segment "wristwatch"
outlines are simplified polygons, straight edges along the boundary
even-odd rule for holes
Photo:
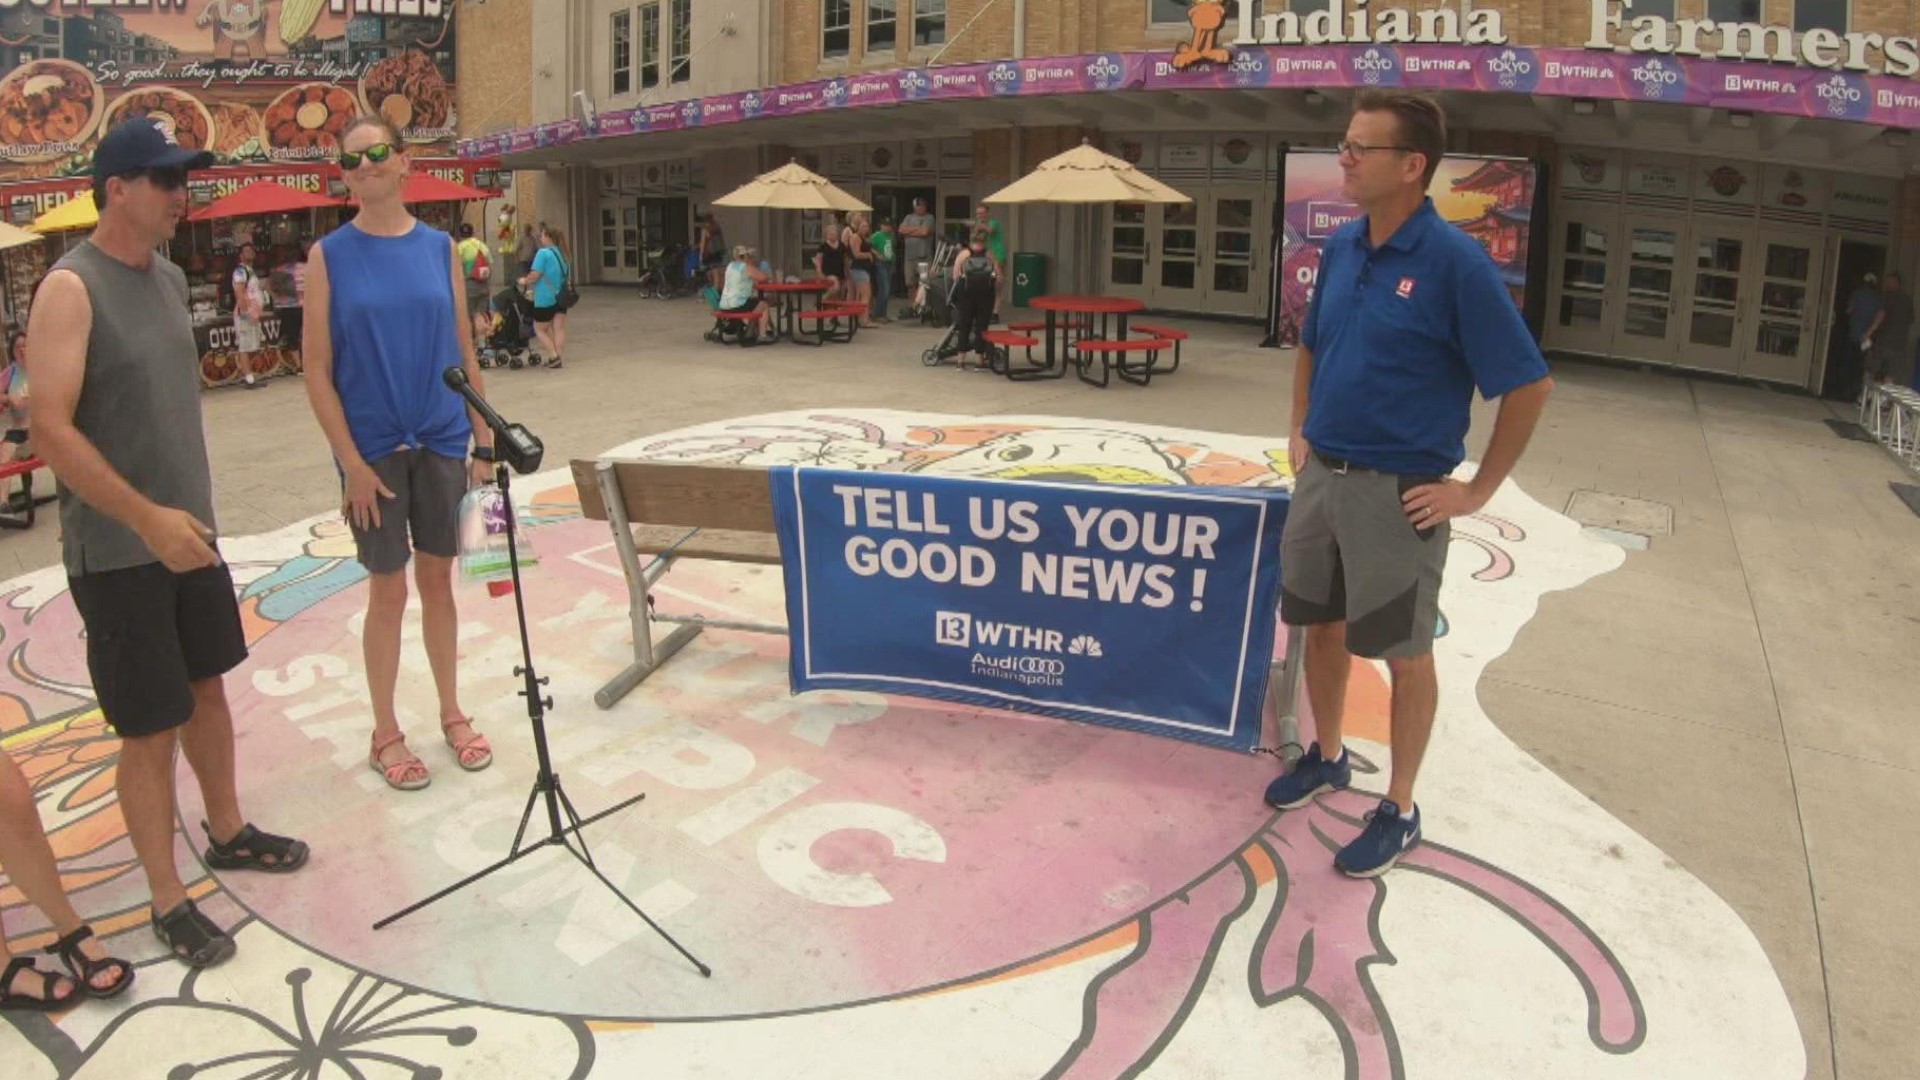
[[[486,462],[491,462],[495,460],[492,447],[477,446],[472,449],[470,456],[475,460]]]

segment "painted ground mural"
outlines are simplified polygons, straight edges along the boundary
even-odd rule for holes
[[[312,840],[312,866],[286,878],[208,873],[183,851],[207,911],[244,924],[236,959],[199,975],[157,956],[113,790],[114,748],[87,689],[79,624],[57,569],[10,582],[0,605],[0,739],[29,774],[79,909],[143,966],[129,1000],[0,1021],[6,1078],[529,1077],[1184,1077],[1270,1075],[1377,1080],[1523,1073],[1561,1077],[1800,1077],[1806,1060],[1784,992],[1749,929],[1693,876],[1514,747],[1479,709],[1474,684],[1551,591],[1577,587],[1624,558],[1508,484],[1479,517],[1457,523],[1443,605],[1441,720],[1421,790],[1430,840],[1384,880],[1345,880],[1330,865],[1375,798],[1356,790],[1280,816],[1260,801],[1274,760],[1052,720],[869,694],[788,695],[782,639],[711,630],[610,711],[595,708],[591,692],[629,656],[624,583],[604,525],[583,520],[564,471],[518,483],[541,561],[526,582],[535,652],[558,700],[549,721],[558,768],[583,815],[642,791],[648,798],[586,834],[601,868],[715,970],[704,980],[561,852],[545,852],[377,933],[370,923],[506,852],[532,775],[510,602],[462,586],[464,695],[496,747],[493,769],[465,775],[433,738],[431,687],[417,643],[408,647],[400,713],[435,778],[423,793],[394,794],[365,765],[368,729],[357,638],[365,585],[337,519],[227,544],[242,589],[254,657],[228,681],[239,725],[243,801],[262,823]],[[1261,439],[1088,421],[819,410],[759,416],[651,437],[617,452],[669,461],[826,465],[972,476],[1269,486],[1289,483],[1280,446]],[[777,569],[685,563],[658,586],[660,610],[777,622],[782,610]],[[1385,762],[1387,684],[1374,666],[1356,663],[1350,728],[1364,757]],[[0,892],[7,928],[28,949],[51,937],[11,887]],[[1355,787],[1383,788],[1377,768]]]

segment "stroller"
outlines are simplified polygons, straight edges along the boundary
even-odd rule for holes
[[[938,326],[949,326],[952,320],[950,270],[960,251],[960,245],[944,240],[937,242],[932,260],[923,264],[919,282],[908,313],[910,317],[917,317],[923,325]]]
[[[960,341],[960,328],[953,315],[959,293],[965,286],[965,279],[954,274],[945,289],[929,290],[930,295],[936,292],[945,311],[947,331],[938,345],[924,351],[921,357],[924,366],[934,367],[958,355],[973,350]],[[1008,361],[1008,353],[1004,347],[988,344],[987,349],[988,370],[1005,372]],[[920,288],[927,289],[927,283],[924,277]]]
[[[518,288],[510,286],[497,292],[491,299],[492,327],[478,362],[482,368],[505,367],[517,370],[526,366],[534,334],[532,301]]]

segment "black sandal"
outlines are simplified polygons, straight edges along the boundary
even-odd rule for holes
[[[188,899],[165,914],[152,913],[151,923],[156,934],[168,947],[172,955],[195,968],[209,967],[231,957],[238,948],[234,940],[216,924],[199,912],[192,900]]]
[[[203,822],[203,828],[210,843],[204,859],[210,868],[226,870],[245,869],[276,873],[285,873],[297,869],[307,861],[309,850],[307,843],[296,839],[265,833],[248,823],[225,844],[216,841],[208,824]]]
[[[0,977],[0,1011],[52,1012],[69,1007],[81,998],[81,991],[77,985],[63,996],[54,996],[60,982],[73,983],[71,978],[60,973],[40,971],[30,957],[21,956],[13,958]],[[23,971],[33,971],[42,977],[42,997],[13,992],[12,988],[18,974]]]
[[[96,999],[112,998],[126,990],[132,983],[135,972],[131,964],[121,959],[110,957],[96,961],[86,956],[79,947],[83,941],[94,936],[92,926],[84,925],[43,950],[46,954],[59,957],[78,983],[82,992]],[[107,988],[95,986],[94,977],[104,972],[114,972],[118,976]]]

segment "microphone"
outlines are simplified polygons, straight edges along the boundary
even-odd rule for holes
[[[443,371],[443,380],[446,385],[461,395],[465,401],[484,421],[494,434],[494,450],[495,460],[504,462],[523,475],[536,471],[542,462],[544,451],[543,443],[521,424],[509,423],[475,392],[462,367],[452,366]]]

